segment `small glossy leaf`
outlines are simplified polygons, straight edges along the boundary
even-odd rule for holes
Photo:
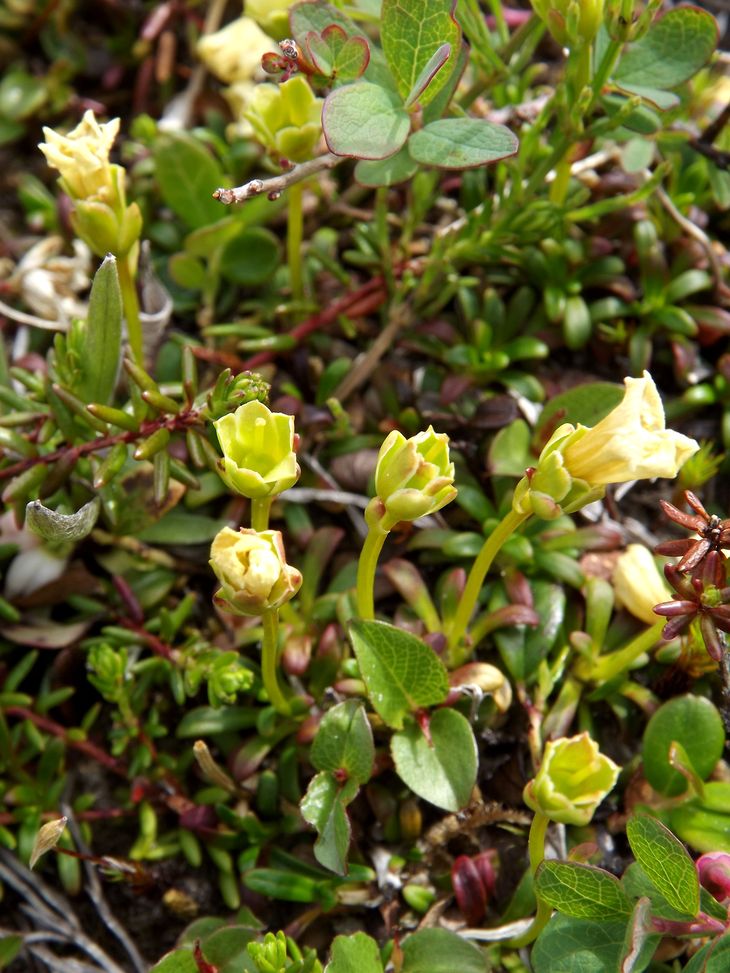
[[[306,42],[310,57],[315,67],[321,74],[341,82],[354,80],[361,76],[367,67],[370,57],[370,50],[367,40],[364,36],[349,36],[340,24],[329,24],[321,34],[311,31],[307,33]]]
[[[686,801],[669,811],[669,823],[674,831],[695,850],[699,852],[722,851],[730,853],[730,784],[720,781],[712,781],[705,784],[703,797]]]
[[[632,817],[627,824],[627,836],[635,857],[654,885],[672,907],[685,914],[694,917],[699,909],[699,881],[694,864],[681,842],[657,819],[643,814]]]
[[[0,970],[5,969],[15,958],[23,947],[24,941],[22,935],[7,934],[3,934],[0,938]]]
[[[549,652],[557,637],[564,619],[566,604],[566,595],[563,587],[538,580],[532,585],[534,596],[534,607],[540,621],[536,628],[524,626],[496,632],[493,636],[503,661],[515,681],[528,684],[536,678],[539,664]],[[494,598],[489,609],[494,610],[506,603],[503,597],[498,601]]]
[[[350,636],[371,703],[383,720],[392,728],[401,729],[405,715],[414,710],[443,702],[449,689],[446,669],[430,647],[413,635],[383,622],[355,620],[350,624]]]
[[[446,929],[436,928],[424,928],[410,935],[402,944],[403,954],[402,973],[470,973],[487,973],[487,960],[485,954],[478,947],[457,934]]]
[[[531,465],[532,457],[530,450],[531,431],[524,419],[516,419],[508,425],[499,430],[495,436],[489,449],[489,471],[496,476],[512,476],[523,477],[525,469]]]
[[[718,37],[717,23],[710,14],[696,7],[687,6],[669,11],[656,19],[647,33],[638,41],[627,46],[613,75],[613,79],[622,89],[627,85],[658,89],[674,88],[690,79],[706,64],[716,48]]]
[[[724,725],[719,712],[709,700],[700,696],[688,694],[668,700],[651,717],[645,731],[643,741],[643,759],[646,778],[655,789],[667,796],[676,796],[685,792],[688,785],[687,779],[670,764],[669,754],[671,744],[676,741],[683,747],[695,772],[703,780],[708,777],[722,756],[725,740]]]
[[[439,807],[454,812],[464,807],[469,802],[476,779],[478,757],[476,743],[469,723],[461,713],[452,709],[440,709],[433,714],[429,722],[428,737],[415,721],[391,738],[391,751],[398,775],[418,796]]]
[[[300,805],[303,818],[318,830],[318,838],[314,847],[315,856],[322,865],[337,874],[344,875],[346,871],[346,857],[349,846],[351,829],[345,807],[357,792],[356,782],[350,782],[343,787],[330,773],[323,771],[315,776],[310,782],[308,789]]]
[[[517,137],[506,127],[480,119],[468,118],[447,118],[432,122],[413,134],[408,141],[408,150],[412,158],[421,164],[450,169],[475,168],[514,155],[519,145]]]
[[[120,365],[122,308],[116,261],[113,256],[107,256],[95,274],[91,290],[85,329],[85,359],[83,363],[83,382],[79,391],[86,403],[108,404],[112,398]]]
[[[531,962],[535,973],[616,973],[624,946],[627,922],[618,920],[600,921],[589,919],[584,920],[558,914],[551,920],[537,939],[531,955]]]
[[[175,736],[183,739],[208,736],[220,733],[237,733],[256,725],[257,710],[234,706],[216,708],[209,706],[203,706],[191,710],[184,715],[177,727]]]
[[[536,878],[536,887],[539,894],[547,903],[563,913],[578,918],[595,918],[627,916],[631,913],[633,905],[622,889],[617,877],[602,869],[574,862],[545,861],[539,868]]]
[[[348,778],[361,785],[367,782],[372,774],[374,755],[374,747],[371,728],[362,704],[356,700],[349,700],[335,706],[324,715],[311,748],[310,760],[316,769],[333,773],[344,772]]]
[[[367,82],[357,82],[336,89],[327,96],[322,113],[322,126],[329,150],[337,155],[373,160],[385,159],[395,154],[405,143],[410,130],[410,117],[395,95],[377,85]]]
[[[575,424],[579,423],[592,427],[618,405],[624,394],[624,389],[619,385],[606,382],[592,382],[572,388],[568,391],[550,399],[541,414],[536,431],[538,437],[544,428],[553,428],[558,416],[561,423],[566,422]]]
[[[455,61],[460,48],[461,30],[452,13],[454,5],[452,0],[383,0],[381,11],[381,36],[384,55],[402,99],[406,99],[418,86],[419,78],[438,49],[447,43],[451,49],[448,60],[421,94],[419,100],[421,107],[425,107],[449,80],[451,73],[450,65]]]
[[[325,973],[383,973],[383,968],[377,944],[371,937],[361,931],[348,936],[342,935],[335,937],[331,950],[331,958],[325,969]]]
[[[29,529],[39,536],[48,541],[73,543],[82,539],[90,534],[98,518],[100,506],[100,499],[96,496],[73,514],[63,514],[49,509],[39,500],[29,502],[26,507],[26,523]]]
[[[652,904],[648,898],[642,898],[636,903],[626,930],[626,935],[619,973],[641,973],[649,964],[662,937],[658,934],[651,931]]]
[[[150,973],[199,973],[199,968],[193,956],[192,949],[184,947],[180,949],[176,949],[168,953],[164,956],[151,968]]]

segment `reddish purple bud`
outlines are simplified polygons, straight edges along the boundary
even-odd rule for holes
[[[485,915],[487,904],[487,892],[479,870],[473,859],[465,855],[456,858],[452,865],[451,876],[455,896],[458,906],[468,923],[472,926],[478,924]]]
[[[695,863],[700,883],[718,902],[723,903],[730,902],[730,854],[723,852],[711,852],[701,856]]]

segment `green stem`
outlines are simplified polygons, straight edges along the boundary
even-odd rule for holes
[[[264,497],[266,498],[252,499],[251,504],[251,525],[253,530],[260,531],[264,531],[268,529],[270,508],[274,497]]]
[[[291,709],[280,687],[278,677],[278,610],[273,609],[265,611],[262,617],[263,630],[262,653],[262,675],[264,686],[270,701],[277,712],[286,716],[291,715]]]
[[[303,236],[303,183],[293,183],[288,190],[287,235],[287,256],[292,300],[301,301],[303,297],[302,255],[301,255]]]
[[[603,88],[609,77],[614,67],[622,49],[622,43],[611,39],[608,45],[594,75],[592,85],[593,90],[592,107],[600,96]]]
[[[464,590],[460,598],[448,638],[448,648],[452,663],[457,665],[462,654],[456,651],[458,645],[465,634],[474,610],[487,573],[496,555],[511,535],[530,515],[517,513],[511,509],[486,540],[470,571]]]
[[[646,629],[623,648],[598,658],[593,664],[589,664],[589,669],[584,673],[594,683],[601,685],[615,678],[630,668],[635,661],[645,652],[652,648],[660,639],[662,630],[665,623],[662,621]],[[580,663],[578,669],[580,675],[584,675]]]
[[[528,847],[531,873],[534,877],[540,864],[544,860],[546,832],[550,819],[539,810],[533,819],[529,834]],[[529,927],[522,935],[508,942],[508,946],[515,949],[521,948],[533,942],[548,922],[552,914],[552,908],[539,897],[536,892],[537,906],[535,917]]]
[[[374,619],[374,582],[378,559],[389,530],[380,525],[374,527],[370,526],[368,533],[361,551],[358,564],[356,597],[358,614],[361,619],[370,620]]]
[[[139,365],[143,365],[143,350],[142,333],[139,310],[139,306],[136,288],[135,276],[132,272],[129,255],[117,260],[117,268],[122,301],[126,323],[129,346],[133,360]]]

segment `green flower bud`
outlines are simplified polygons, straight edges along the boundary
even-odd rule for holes
[[[381,446],[376,467],[375,480],[376,497],[371,502],[370,518],[377,513],[377,519],[387,518],[392,524],[402,521],[411,521],[435,512],[454,499],[457,493],[454,483],[454,465],[449,458],[448,435],[436,433],[430,425],[427,430],[407,439],[398,431],[391,432]]]
[[[307,81],[302,76],[298,75],[279,85],[267,83],[258,85],[252,95],[248,109],[243,115],[251,124],[257,137],[270,153],[295,162],[302,162],[311,157],[321,136],[321,116],[323,100],[315,97]]]
[[[235,412],[225,415],[213,423],[223,452],[218,471],[229,488],[253,500],[277,495],[295,484],[300,476],[300,471],[293,448],[294,438],[294,420],[292,416],[273,412],[257,399],[241,405]]]
[[[600,753],[598,746],[585,731],[578,736],[547,742],[542,762],[536,777],[526,785],[523,794],[524,801],[532,810],[542,813],[555,822],[580,826],[587,825],[591,820],[598,806],[615,785],[620,769],[611,759]]]
[[[595,37],[602,22],[604,0],[532,0],[533,9],[545,23],[555,40],[562,46],[573,47],[580,43],[591,43]]]
[[[260,615],[269,610],[278,608],[296,594],[302,584],[302,576],[300,572],[287,564],[281,533],[277,531],[259,531],[242,528],[237,532],[225,526],[214,538],[211,548],[210,566],[222,585],[213,598],[216,604],[225,610],[238,615]]]

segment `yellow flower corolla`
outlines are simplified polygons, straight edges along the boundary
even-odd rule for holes
[[[207,68],[222,81],[228,84],[251,81],[260,68],[262,55],[277,48],[273,41],[251,17],[239,17],[217,32],[202,36],[197,45],[198,55]]]
[[[238,407],[234,413],[227,414],[213,423],[223,452],[219,465],[220,476],[231,489],[251,499],[259,499],[277,495],[296,484],[300,473],[294,450],[294,419],[290,415],[273,412],[257,399]]]
[[[296,594],[302,582],[302,576],[299,571],[287,564],[281,532],[272,530],[258,531],[243,528],[237,531],[225,526],[214,538],[211,548],[210,565],[221,585],[215,596],[216,603],[229,612],[241,615],[259,615],[269,610],[278,608]]]
[[[630,544],[617,560],[613,574],[613,585],[618,602],[634,616],[648,625],[656,624],[659,620],[652,610],[654,606],[673,597],[671,590],[663,577],[651,552],[641,544]]]
[[[65,136],[48,127],[42,128],[46,141],[38,144],[49,165],[60,173],[66,192],[73,198],[83,200],[100,198],[106,201],[114,193],[114,178],[109,159],[110,151],[119,130],[120,121],[118,117],[100,125],[93,111],[87,110],[80,123]]]

